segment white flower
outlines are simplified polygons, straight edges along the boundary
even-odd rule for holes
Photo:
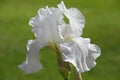
[[[74,8],[67,9],[64,4],[62,1],[61,4],[58,4],[58,8],[51,8],[45,7],[47,8],[42,8],[38,11],[38,15],[30,20],[29,24],[32,26],[32,30],[34,33],[36,37],[36,40],[28,40],[27,48],[28,52],[26,60],[23,64],[19,65],[19,68],[23,70],[27,73],[37,72],[38,70],[42,69],[42,66],[40,62],[39,61],[39,50],[44,47],[47,46],[49,46],[55,50],[57,46],[57,48],[61,53],[63,60],[66,62],[72,63],[75,67],[78,73],[84,72],[89,70],[96,65],[95,60],[99,55],[100,57],[100,51],[99,47],[93,44],[90,44],[90,40],[91,39],[79,37],[82,35],[82,30],[83,28],[85,23],[84,18],[80,11]],[[65,15],[69,20],[69,24],[65,23],[64,18]]]

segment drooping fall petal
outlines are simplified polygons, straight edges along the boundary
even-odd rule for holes
[[[60,51],[62,55],[62,57],[64,61],[72,63],[75,67],[77,71],[77,72],[81,73],[82,72],[88,71],[96,65],[95,60],[96,58],[100,56],[100,51],[99,47],[93,44],[90,44],[90,40],[86,38],[80,38],[82,37],[74,39],[73,40],[65,43],[61,43],[60,46]]]
[[[28,54],[27,55],[26,60],[23,64],[19,65],[19,68],[23,70],[27,73],[37,72],[38,70],[42,69],[42,66],[40,62],[39,61],[39,56],[40,58],[39,54],[39,50],[45,46],[45,44],[37,42],[39,41],[37,40],[29,40],[27,46],[28,50]]]

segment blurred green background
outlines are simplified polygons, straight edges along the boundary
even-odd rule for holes
[[[26,48],[26,44],[28,39],[33,39],[35,38],[32,32],[31,33],[31,28],[28,24],[29,19],[37,15],[37,11],[40,7],[44,7],[47,5],[51,7],[56,7],[56,5],[62,0],[0,0],[0,80],[63,80],[61,76],[57,70],[56,59],[55,54],[49,48],[45,48],[40,51],[41,61],[44,67],[42,70],[36,73],[31,74],[27,75],[17,67],[20,64],[25,60],[26,54],[27,53]],[[97,64],[95,68],[94,68],[90,71],[82,74],[83,80],[120,80],[120,0],[64,0],[65,3],[68,8],[72,7],[76,7],[77,8],[82,12],[86,19],[86,24],[84,30],[83,37],[90,37],[92,41],[92,43],[99,45],[102,51],[102,53],[100,57],[96,60]]]

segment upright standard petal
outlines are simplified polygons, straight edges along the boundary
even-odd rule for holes
[[[51,42],[49,43],[56,42],[61,42],[62,40],[62,38],[60,34],[60,29],[59,25],[63,24],[62,23],[62,20],[63,16],[61,12],[58,8],[50,8],[46,7],[45,9],[43,8],[42,8],[38,11],[38,15],[30,20],[29,24],[33,27],[32,31],[34,32],[36,37],[39,39],[41,40],[39,41],[46,42]]]
[[[62,57],[64,61],[72,63],[75,67],[77,71],[77,72],[81,73],[87,71],[88,71],[93,67],[96,65],[95,60],[96,58],[100,56],[100,51],[99,47],[95,46],[97,45],[91,44],[90,45],[90,41],[89,39],[83,38],[80,37],[80,38],[73,39],[73,40],[69,42],[63,43],[60,44],[60,51],[62,55]]]
[[[62,1],[61,4],[58,4],[58,7],[64,14],[69,20],[69,21],[73,34],[78,37],[82,35],[82,30],[84,27],[85,23],[85,19],[83,15],[82,14],[78,9],[74,8],[67,9]]]
[[[26,59],[26,60],[23,64],[19,65],[19,68],[26,72],[27,73],[37,72],[38,70],[42,69],[42,66],[40,62],[39,61],[39,50],[45,46],[45,44],[41,43],[37,40],[32,41],[34,40],[29,40],[27,46],[28,53]]]

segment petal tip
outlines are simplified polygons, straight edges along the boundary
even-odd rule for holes
[[[33,73],[37,72],[43,68],[41,64],[39,63],[35,64],[37,65],[33,64],[29,64],[24,62],[23,64],[17,66],[27,74],[32,73]]]

